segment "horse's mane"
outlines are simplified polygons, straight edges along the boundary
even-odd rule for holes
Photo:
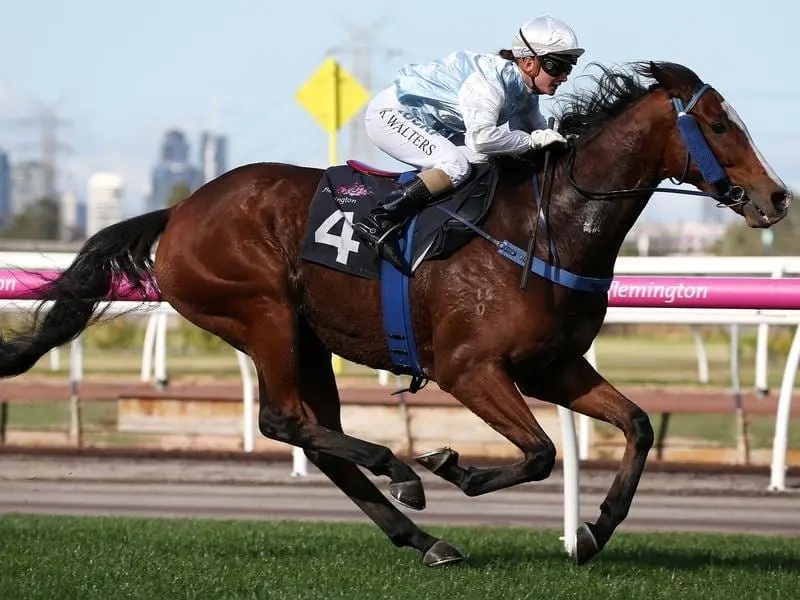
[[[654,81],[652,62],[632,62],[614,68],[591,62],[589,67],[594,66],[600,70],[599,74],[587,75],[595,84],[593,89],[583,89],[564,95],[557,104],[554,115],[559,122],[559,132],[565,135],[572,134],[582,137],[586,137],[600,129],[604,125],[622,113],[634,102],[643,97],[659,85]],[[685,82],[687,86],[694,87],[699,80],[696,74],[683,65],[666,62],[654,63],[659,71],[678,81]],[[651,80],[646,82],[642,78]]]
[[[599,63],[590,63],[587,67],[597,67],[600,73],[587,75],[594,83],[593,87],[564,94],[557,101],[553,115],[559,122],[558,131],[564,135],[574,135],[578,137],[576,146],[589,139],[611,121],[623,113],[634,103],[659,87],[654,72],[658,71],[660,75],[688,91],[695,90],[701,83],[699,77],[689,68],[677,63],[665,62],[637,61],[614,67],[605,66]],[[515,181],[525,181],[529,176],[531,164],[536,171],[541,170],[543,153],[534,153],[534,155],[521,160],[513,156],[498,155],[496,159],[506,175],[513,177]]]

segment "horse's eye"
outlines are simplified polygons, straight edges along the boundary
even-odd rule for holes
[[[713,132],[718,134],[722,134],[728,131],[727,125],[720,120],[716,120],[711,124],[711,128]]]

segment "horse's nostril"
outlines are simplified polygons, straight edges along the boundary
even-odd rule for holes
[[[773,204],[776,208],[783,209],[787,209],[790,205],[792,201],[792,196],[791,192],[783,190],[785,191],[776,192],[771,195],[771,199]]]

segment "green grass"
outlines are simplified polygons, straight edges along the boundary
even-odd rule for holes
[[[433,527],[429,530],[462,548],[471,558],[463,565],[438,569],[423,568],[417,551],[395,548],[371,525],[309,524],[227,521],[0,516],[0,599],[73,599],[89,600],[182,598],[355,599],[525,599],[589,598],[593,600],[645,598],[650,599],[795,599],[800,588],[800,538],[775,538],[748,536],[619,533],[608,547],[587,566],[574,567],[563,553],[556,532],[514,528]]]
[[[9,423],[16,427],[50,429],[67,428],[69,423],[69,403],[64,401],[50,403],[10,404],[8,410]],[[82,422],[91,427],[115,427],[117,420],[117,406],[115,401],[108,402],[88,402],[81,405]]]
[[[685,440],[702,440],[709,443],[725,446],[735,446],[737,434],[735,417],[731,411],[731,415],[713,414],[672,414],[669,420],[665,445],[669,446],[670,439],[679,438]],[[748,437],[751,448],[772,448],[775,424],[775,417],[769,416],[748,417]],[[789,431],[789,448],[800,448],[800,419],[791,419]],[[621,436],[620,431],[610,424],[594,421],[595,430],[601,438],[608,436]],[[658,431],[663,415],[651,414],[651,421],[654,429]]]
[[[184,355],[172,350],[167,353],[167,364],[170,375],[186,378],[227,379],[239,378],[239,369],[236,355],[232,349],[226,348],[221,350]],[[117,378],[134,378],[138,380],[141,367],[141,346],[134,348],[94,349],[84,349],[84,375],[88,377]],[[50,360],[47,355],[39,361],[30,372],[39,377],[64,377],[68,374],[69,356],[69,348],[61,348],[61,371],[52,372],[50,368]]]
[[[698,385],[697,356],[693,341],[688,335],[671,339],[661,339],[657,337],[637,336],[633,337],[601,335],[596,341],[597,368],[608,380],[617,385]],[[705,340],[704,344],[708,358],[709,376],[708,386],[730,388],[732,383],[728,340],[716,337]],[[752,389],[755,384],[755,351],[751,346],[742,344],[739,361],[740,384],[743,390]],[[776,394],[784,371],[785,358],[774,351],[769,354],[768,381]]]

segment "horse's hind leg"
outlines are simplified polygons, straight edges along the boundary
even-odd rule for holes
[[[260,375],[259,429],[264,436],[304,449],[327,453],[364,467],[377,476],[389,476],[391,480],[389,488],[391,496],[401,504],[417,510],[424,509],[425,497],[421,480],[411,467],[399,460],[387,447],[361,440],[309,421],[302,404],[299,387],[298,334],[298,319],[293,310],[285,304],[276,302],[258,308],[258,317],[249,323],[246,350],[253,360]]]
[[[458,454],[450,449],[441,449],[415,457],[418,462],[436,474],[459,487],[466,495],[475,496],[527,482],[543,480],[549,476],[555,461],[555,446],[537,421],[506,371],[497,363],[485,362],[467,369],[454,363],[441,370],[439,385],[519,448],[524,454],[523,460],[515,464],[490,468],[461,467],[458,463]]]
[[[623,431],[626,439],[626,446],[616,477],[601,507],[601,515],[595,524],[584,523],[578,530],[576,557],[578,564],[584,564],[605,546],[615,530],[627,516],[645,465],[646,459],[653,442],[653,431],[647,414],[610,384],[582,357],[577,357],[549,367],[545,376],[517,382],[524,393],[543,400],[564,406],[576,412],[611,423]]]
[[[420,529],[391,503],[355,465],[339,457],[317,451],[306,450],[307,457],[362,510],[390,539],[398,547],[412,547],[424,553],[423,562],[427,567],[464,560],[461,552],[447,542],[438,539]],[[301,397],[310,421],[336,432],[342,432],[340,416],[340,401],[331,362],[331,355],[311,331],[301,325],[298,359],[298,377]]]

